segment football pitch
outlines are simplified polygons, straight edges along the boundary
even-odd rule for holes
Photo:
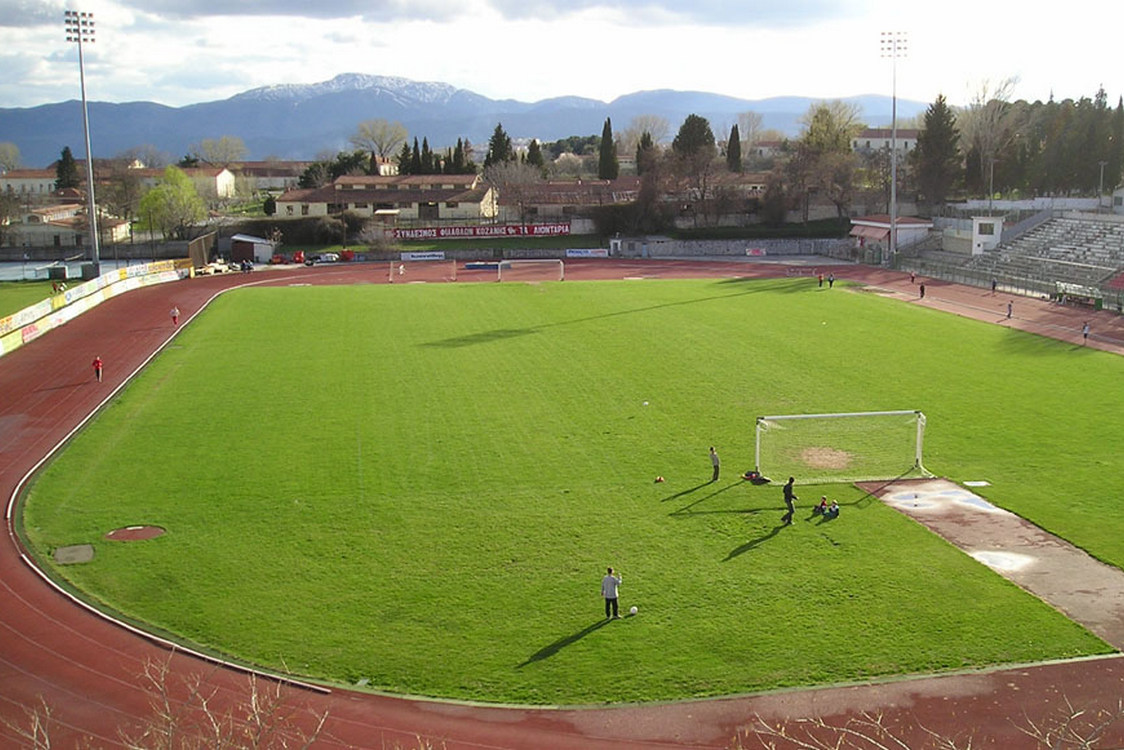
[[[936,475],[992,483],[979,493],[1117,566],[1124,563],[1117,440],[1124,426],[1120,358],[842,288],[819,289],[811,279],[254,288],[222,295],[78,436],[34,483],[24,511],[25,534],[45,564],[56,546],[93,543],[95,561],[51,570],[102,606],[180,640],[236,659],[333,683],[445,698],[544,704],[669,700],[1110,652],[1109,646],[933,534],[849,485],[801,486],[795,525],[783,528],[780,486],[753,486],[737,476],[753,465],[753,421],[758,415],[920,409],[928,416],[924,463]],[[621,605],[639,614],[606,624],[598,587],[607,564],[622,572]],[[139,524],[159,525],[168,533],[144,542],[106,542],[106,531]],[[825,493],[843,508],[829,523],[810,515],[812,501]],[[709,445],[719,449],[724,475],[710,484]]]

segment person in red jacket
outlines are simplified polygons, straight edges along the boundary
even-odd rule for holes
[[[98,382],[102,382],[103,368],[103,362],[100,356],[96,356],[92,362],[92,366],[96,378]]]

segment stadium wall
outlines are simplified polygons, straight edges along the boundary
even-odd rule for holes
[[[55,295],[6,317],[0,319],[0,357],[59,327],[105,301],[123,293],[146,286],[178,280],[189,274],[191,269],[173,261],[167,260],[117,269]]]

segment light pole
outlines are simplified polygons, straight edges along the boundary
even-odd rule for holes
[[[1103,193],[1104,171],[1107,161],[1102,160],[1098,162],[1100,171],[1098,194],[1098,211],[1103,208]]]
[[[990,158],[988,162],[989,170],[989,193],[988,210],[990,216],[993,211],[994,183],[994,166],[997,160],[996,158]]]
[[[100,257],[99,236],[96,210],[95,193],[87,101],[85,84],[83,44],[95,42],[95,25],[93,13],[65,10],[64,15],[66,42],[77,43],[80,76],[81,98],[86,155],[88,223],[91,237],[92,257],[95,275],[99,274]]]
[[[908,40],[907,32],[881,32],[881,57],[892,59],[892,116],[891,139],[891,185],[889,250],[887,263],[891,265],[896,258],[897,248],[897,134],[896,107],[896,76],[897,58],[905,56],[908,50],[907,44]]]

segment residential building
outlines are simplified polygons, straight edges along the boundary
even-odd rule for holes
[[[23,212],[18,222],[9,226],[13,245],[24,247],[83,247],[88,245],[88,225],[85,205],[78,203],[66,203],[34,208]],[[106,243],[120,243],[128,240],[130,230],[128,222],[101,215],[98,222],[100,238]]]
[[[54,169],[14,169],[6,172],[0,176],[0,191],[16,194],[27,200],[47,200],[54,191],[57,175]]]
[[[347,212],[366,217],[396,215],[399,221],[416,222],[439,222],[450,221],[473,222],[495,218],[497,210],[497,196],[495,190],[478,175],[363,175],[339,177],[330,185],[321,188],[285,191],[277,200],[277,217],[294,218],[309,216],[326,216]]]
[[[280,192],[298,188],[301,175],[314,162],[306,161],[284,161],[271,160],[265,161],[241,162],[230,167],[236,178],[242,178],[251,192]]]
[[[637,200],[641,181],[639,177],[627,176],[611,180],[586,179],[549,181],[510,186],[498,193],[499,212],[498,217],[501,222],[514,223],[529,221],[548,221],[567,220],[600,206],[626,204]]]
[[[852,139],[852,150],[856,152],[872,152],[882,150],[889,150],[894,139],[892,129],[888,128],[877,128],[875,129],[865,129]],[[898,128],[896,136],[896,143],[899,154],[906,153],[916,149],[917,145],[919,130]]]

